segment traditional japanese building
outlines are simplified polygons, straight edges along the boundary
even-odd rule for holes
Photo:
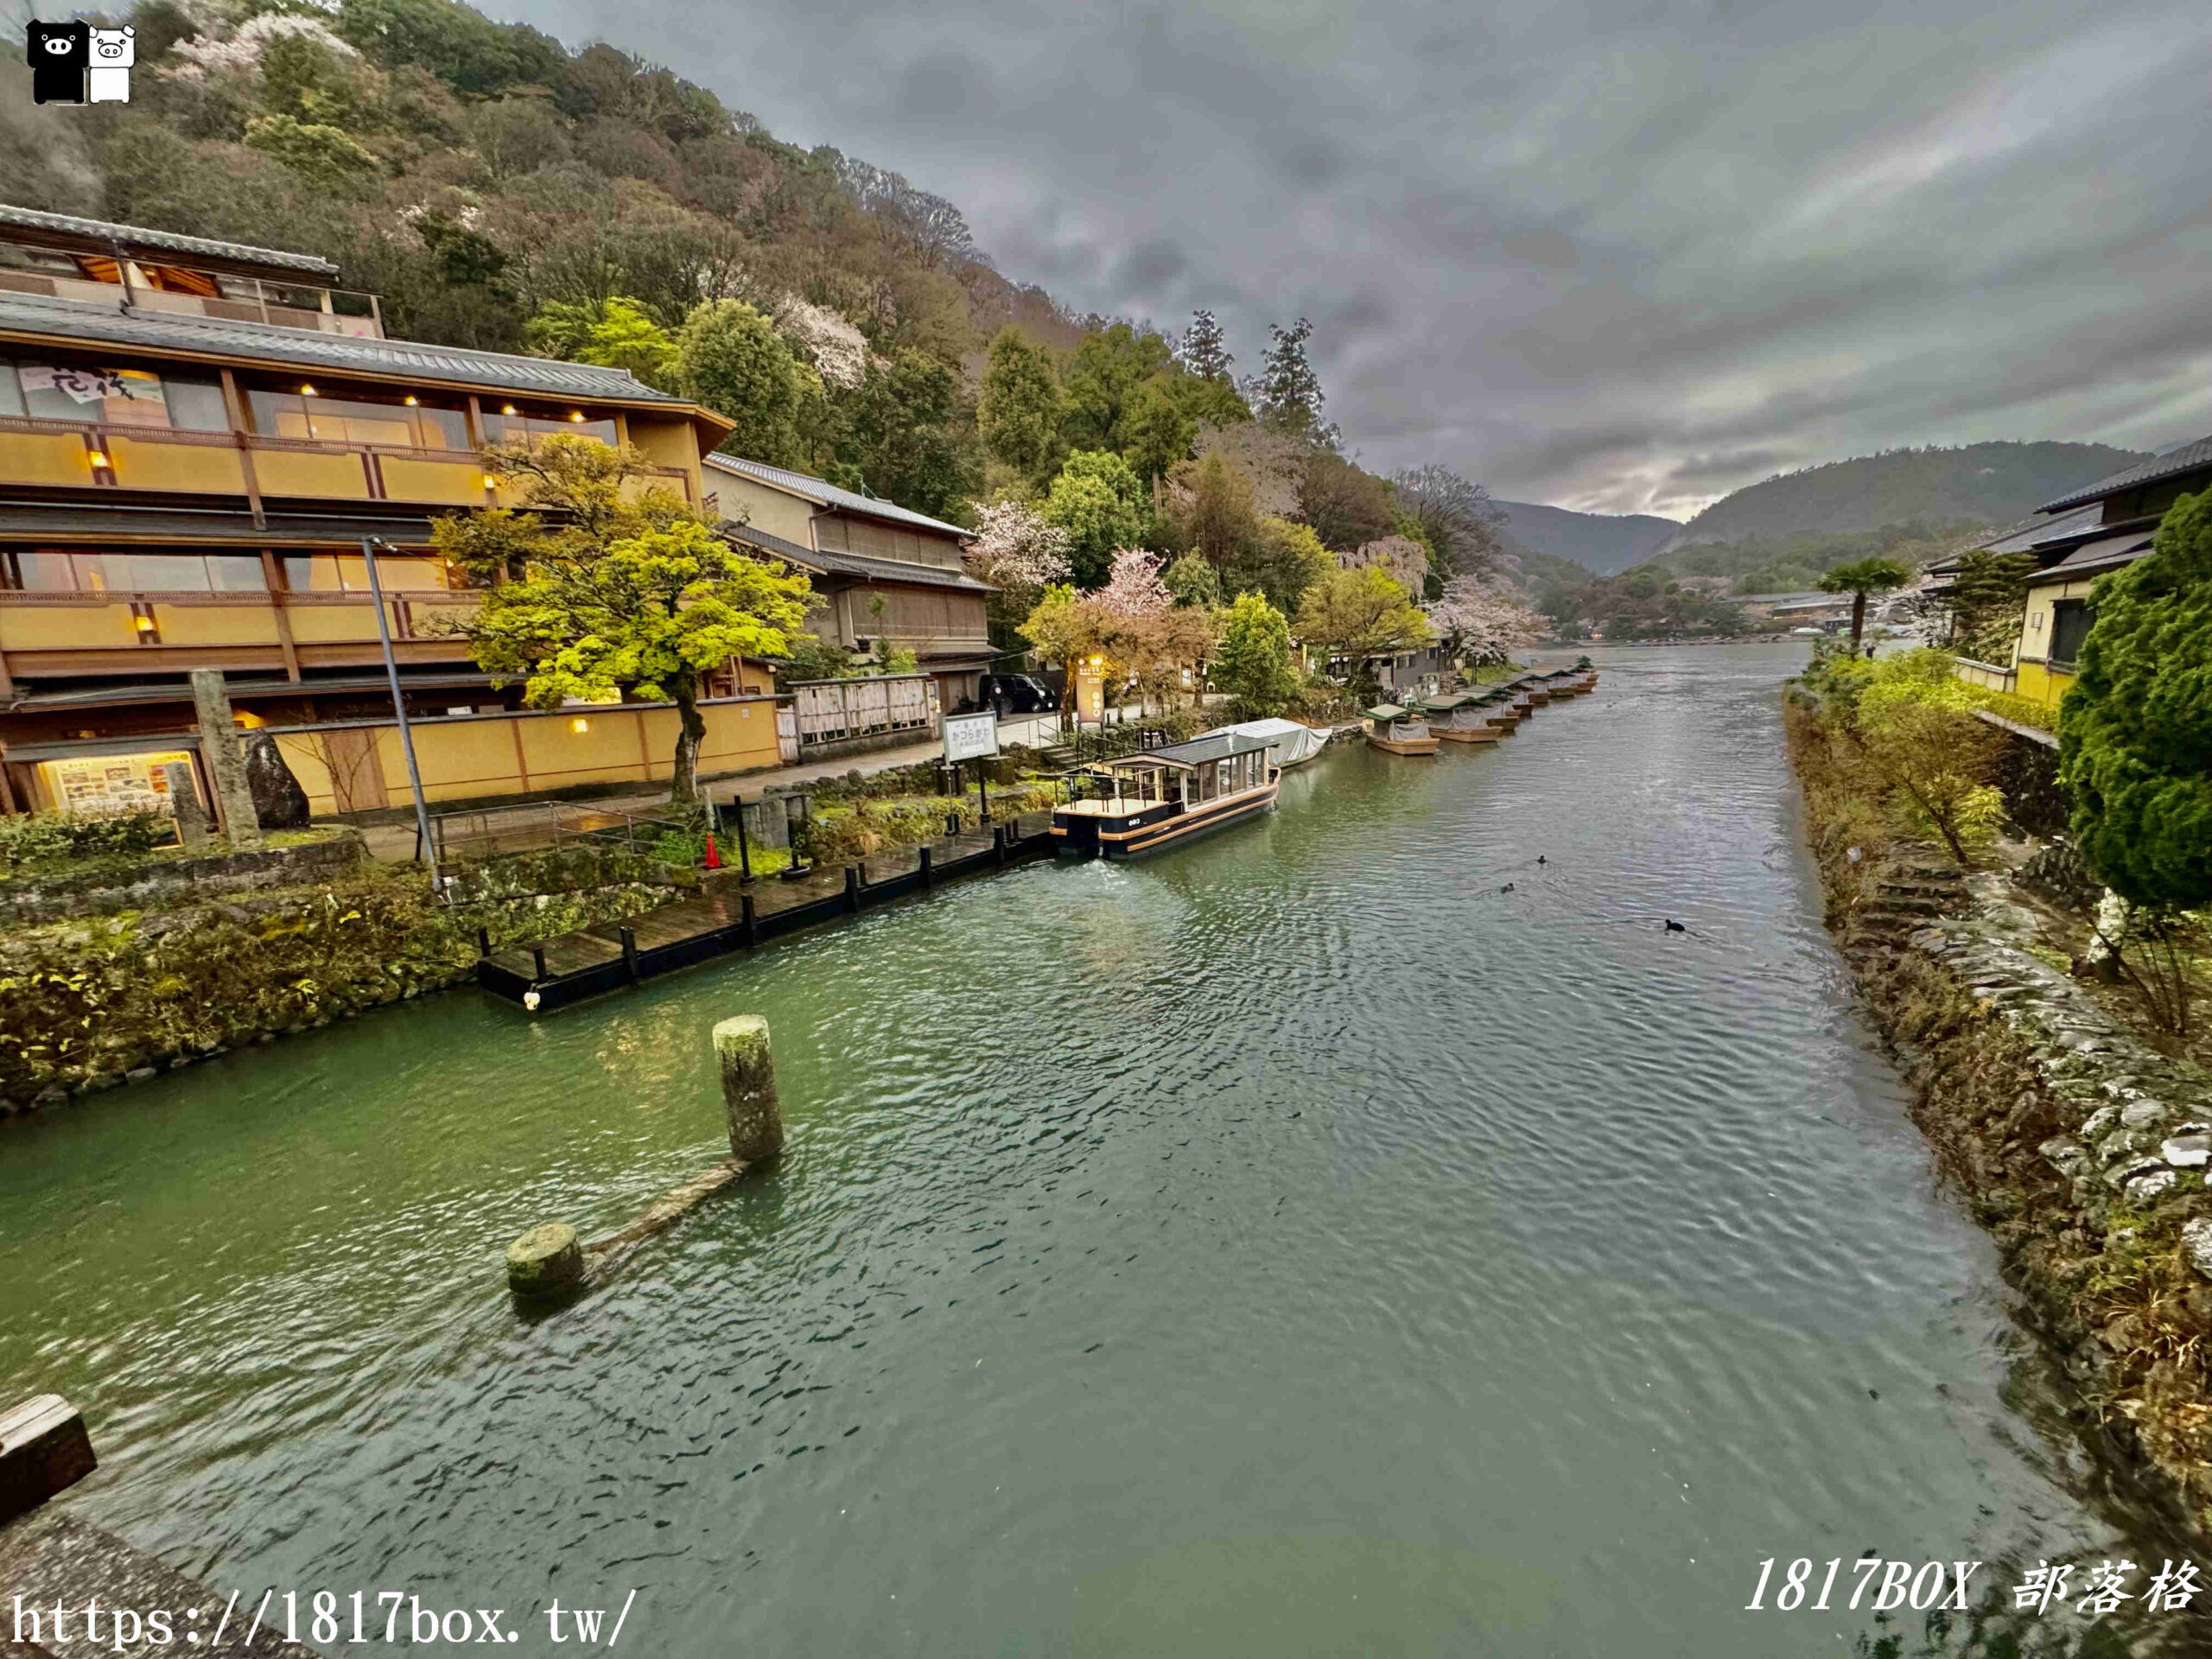
[[[827,642],[861,655],[902,649],[912,652],[920,670],[934,677],[941,705],[947,709],[973,703],[978,679],[996,660],[986,626],[988,585],[966,573],[962,560],[969,531],[879,499],[842,488],[815,477],[722,453],[705,457],[708,502],[733,536],[804,569],[826,603],[810,618],[810,627]]]
[[[482,468],[482,445],[529,434],[582,434],[636,446],[664,486],[703,507],[701,460],[730,429],[723,417],[609,368],[387,339],[377,299],[336,287],[336,267],[315,257],[0,206],[0,810],[143,792],[151,766],[175,755],[194,722],[188,674],[219,668],[238,715],[249,727],[373,720],[391,713],[360,538],[379,537],[385,614],[411,713],[456,715],[510,708],[439,620],[477,601],[429,551],[435,517],[509,499]]]
[[[2097,577],[2131,563],[2147,551],[2164,516],[2178,497],[2212,488],[2212,436],[2195,441],[2056,499],[2041,509],[2037,518],[1983,544],[1991,553],[2029,553],[2039,567],[2029,579],[2021,631],[2006,663],[1961,664],[1961,676],[1994,689],[2016,693],[2054,709],[2075,678],[2077,654],[2094,620],[2092,587]],[[1931,568],[1929,575],[1942,583],[1958,567],[1955,559]]]

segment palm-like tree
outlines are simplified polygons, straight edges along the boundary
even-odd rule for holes
[[[1891,559],[1875,557],[1838,565],[1821,575],[1817,585],[1823,591],[1840,594],[1848,592],[1853,596],[1850,644],[1854,655],[1861,645],[1868,596],[1872,594],[1891,591],[1906,584],[1911,575],[1904,567]]]

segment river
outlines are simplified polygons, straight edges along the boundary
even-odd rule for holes
[[[1983,1560],[1977,1602],[2043,1558],[2090,1563],[2124,1544],[2054,1421],[2042,1364],[2013,1331],[1989,1245],[1943,1190],[1823,930],[1780,734],[1777,691],[1801,645],[1606,652],[1598,694],[1545,710],[1497,750],[1400,760],[1353,747],[1290,777],[1271,818],[1138,866],[1036,866],[950,889],[543,1020],[463,991],[203,1065],[0,1134],[0,1400],[56,1389],[85,1409],[105,1464],[71,1503],[226,1588],[406,1589],[442,1606],[620,1606],[637,1590],[626,1643],[658,1654],[1744,1656],[1840,1655],[1891,1632],[1923,1651],[1917,1616],[1747,1611],[1764,1559]],[[505,1241],[548,1217],[603,1231],[718,1155],[711,1022],[747,1010],[771,1020],[790,1135],[781,1168],[692,1215],[601,1294],[541,1320],[516,1315],[499,1267]],[[2025,1650],[2069,1654],[2086,1622],[2054,1608]]]

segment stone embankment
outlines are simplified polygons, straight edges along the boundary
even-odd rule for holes
[[[1829,844],[1821,848],[1832,925],[1916,1092],[1915,1115],[1976,1217],[1995,1236],[2024,1309],[2080,1391],[2076,1427],[2088,1442],[2164,1476],[2182,1522],[2201,1530],[2212,1510],[2212,1382],[2204,1350],[2212,1325],[2212,1200],[2203,1174],[2212,1158],[2212,1076],[2156,1050],[2073,976],[2046,923],[2082,898],[2079,863],[2058,845],[2013,871],[1965,873],[1926,849],[1901,849],[1869,860]]]

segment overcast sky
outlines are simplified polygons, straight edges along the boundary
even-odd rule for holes
[[[674,67],[796,143],[833,143],[957,203],[999,269],[1076,307],[1179,326],[1200,305],[1222,315],[1243,372],[1256,365],[1268,321],[1310,315],[1331,413],[1370,467],[1442,461],[1484,479],[1500,497],[1678,517],[1767,474],[1891,447],[1996,439],[2075,438],[2156,449],[2212,432],[2212,10],[2202,0],[1518,0],[1469,8],[1428,0],[1174,0],[1169,4],[915,0],[489,0],[486,10],[536,22],[574,45],[600,37]]]

